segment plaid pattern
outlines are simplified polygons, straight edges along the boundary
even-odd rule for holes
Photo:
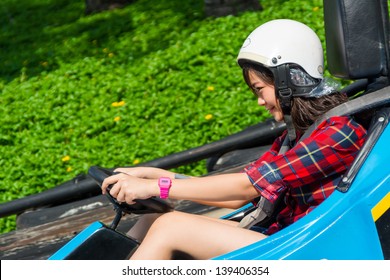
[[[285,200],[286,206],[277,217],[277,222],[271,225],[266,233],[271,234],[291,224],[307,214],[328,197],[334,190],[344,173],[350,166],[365,141],[366,130],[350,118],[346,117],[332,117],[320,124],[311,135],[296,145],[284,154],[278,154],[287,132],[275,140],[270,150],[253,163],[246,167],[245,170],[251,182],[258,192],[268,200],[274,202],[282,193],[286,192]]]

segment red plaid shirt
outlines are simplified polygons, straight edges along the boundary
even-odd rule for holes
[[[286,192],[285,200],[286,206],[278,215],[275,223],[267,229],[267,234],[272,234],[289,225],[306,215],[327,198],[334,190],[344,173],[350,166],[365,141],[366,130],[361,126],[348,117],[333,117],[321,123],[311,135],[297,144],[285,154],[278,154],[287,132],[275,140],[270,150],[253,163],[244,169],[250,180],[259,193],[271,202],[275,202],[280,194]]]

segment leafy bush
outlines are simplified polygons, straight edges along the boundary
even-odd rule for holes
[[[238,51],[245,38],[256,26],[274,18],[289,18],[301,21],[315,29],[323,41],[324,36],[321,0],[303,1],[262,0],[263,11],[219,18],[204,18],[202,0],[173,1],[139,0],[126,8],[85,16],[83,1],[53,0],[31,0],[27,1],[3,0],[0,12],[1,35],[0,42],[0,90],[1,116],[0,139],[1,167],[0,176],[0,202],[5,202],[43,191],[71,179],[79,173],[85,173],[90,165],[110,167],[131,165],[212,142],[265,119],[269,116],[258,106],[247,89],[235,60]],[[177,172],[198,175],[206,173],[203,162],[177,168]],[[15,229],[15,216],[0,219],[1,233]]]

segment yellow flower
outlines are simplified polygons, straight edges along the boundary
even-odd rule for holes
[[[213,117],[213,115],[211,114],[207,114],[205,117],[206,120],[211,120]]]
[[[133,165],[139,164],[140,162],[140,160],[138,159],[136,159],[133,161]]]
[[[109,52],[108,48],[104,48],[103,51],[104,53],[108,53]]]
[[[72,167],[68,166],[70,167],[67,167],[66,171],[69,172],[71,172],[73,170]]]
[[[113,53],[109,53],[108,56],[109,57],[111,58],[115,55]]]
[[[207,89],[209,91],[214,91],[215,90],[214,86],[208,86]]]
[[[67,156],[62,157],[61,161],[62,159],[62,162],[66,162],[70,160],[70,156],[66,155]]]
[[[113,102],[111,105],[114,107],[120,107],[125,105],[125,101],[121,100],[123,101],[117,102]]]
[[[42,62],[41,61],[41,65],[44,67],[47,67],[48,66],[48,62],[46,61]]]
[[[315,12],[319,11],[319,7],[317,6],[315,7],[313,7],[313,11]]]
[[[120,116],[116,116],[114,119],[115,122],[117,122],[121,120],[121,117]]]

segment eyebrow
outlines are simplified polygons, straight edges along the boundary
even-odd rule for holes
[[[262,84],[261,86],[254,86],[260,82],[255,82],[251,84],[251,87],[254,88],[263,88],[266,87]]]

